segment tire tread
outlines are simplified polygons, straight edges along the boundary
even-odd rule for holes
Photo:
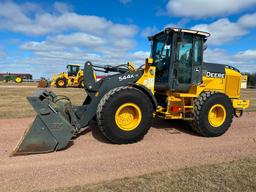
[[[203,131],[201,126],[200,119],[200,114],[203,106],[207,100],[211,97],[216,94],[221,94],[225,96],[227,96],[223,94],[215,91],[208,91],[201,93],[198,98],[195,99],[194,104],[194,119],[191,123],[191,126],[194,131],[199,134],[206,137],[212,136],[210,135],[209,135]],[[229,121],[227,126],[230,127],[232,122],[233,116],[233,114],[232,113],[231,121]],[[230,102],[231,104],[231,101]]]

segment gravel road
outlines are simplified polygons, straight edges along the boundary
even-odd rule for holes
[[[12,157],[8,156],[25,130],[33,120],[32,118],[16,119],[0,119],[0,191],[29,191],[37,189],[43,189],[64,187],[94,183],[125,177],[129,177],[157,171],[177,169],[184,167],[224,162],[249,157],[256,157],[256,112],[252,113],[245,113],[243,117],[239,119],[235,119],[229,131],[223,136],[216,138],[204,138],[197,135],[190,131],[187,124],[181,121],[172,121],[156,120],[152,128],[142,141],[135,144],[125,145],[115,145],[107,143],[96,130],[94,124],[90,125],[93,131],[89,131],[78,137],[68,149],[62,151],[46,154]]]

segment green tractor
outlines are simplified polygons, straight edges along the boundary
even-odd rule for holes
[[[8,82],[11,81],[18,83],[22,83],[24,81],[28,81],[32,80],[32,76],[31,74],[17,73],[0,73],[0,81]]]

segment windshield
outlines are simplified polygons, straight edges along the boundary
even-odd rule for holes
[[[151,53],[151,56],[157,64],[162,58],[170,57],[171,51],[171,37],[164,34],[165,35],[157,36],[153,42]]]
[[[69,66],[67,66],[68,70],[68,75],[71,76],[76,76],[79,70],[80,70],[80,66],[67,65]]]
[[[154,40],[152,45],[151,56],[153,58],[154,62],[154,66],[156,66],[156,81],[159,82],[168,82],[169,71],[171,55],[171,46],[172,40],[171,36],[164,34],[157,36]]]

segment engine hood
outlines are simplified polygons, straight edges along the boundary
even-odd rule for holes
[[[236,68],[225,64],[209,63],[204,62],[203,65],[203,72],[205,76],[215,78],[224,78],[225,76],[225,69],[230,69],[236,71],[240,73],[240,71]]]

